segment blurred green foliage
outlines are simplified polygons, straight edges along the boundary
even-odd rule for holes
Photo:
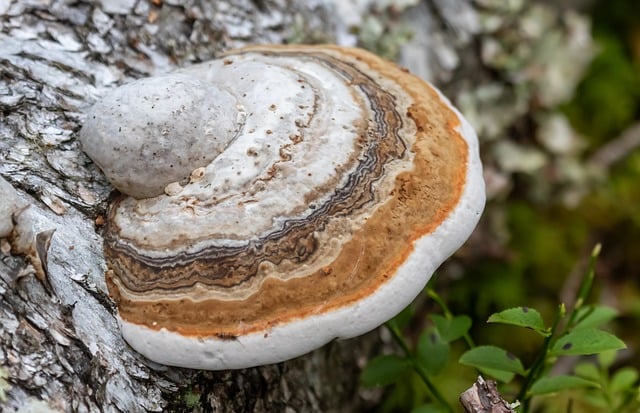
[[[393,386],[380,411],[410,411],[414,413],[456,412],[454,400],[465,388],[452,392],[452,388],[474,382],[468,375],[474,371],[504,383],[506,400],[518,400],[510,406],[518,412],[527,413],[561,409],[556,396],[580,389],[575,396],[584,406],[581,411],[595,411],[602,409],[613,412],[637,411],[640,407],[639,373],[637,368],[629,366],[613,371],[612,367],[617,358],[617,351],[627,347],[623,341],[603,328],[618,315],[618,311],[606,306],[588,303],[594,283],[596,260],[601,251],[601,244],[594,247],[587,267],[568,309],[564,302],[558,306],[549,325],[535,308],[523,306],[510,308],[491,315],[486,322],[504,325],[531,332],[543,339],[536,344],[535,357],[523,362],[518,355],[523,349],[492,345],[476,345],[468,332],[474,320],[464,315],[455,315],[441,297],[434,290],[426,289],[426,295],[439,307],[440,314],[430,314],[431,325],[422,331],[417,341],[411,343],[404,334],[413,316],[414,307],[410,306],[397,317],[385,324],[401,352],[381,355],[371,359],[362,372],[360,379],[364,387]],[[461,354],[453,345],[463,340],[467,349]],[[451,374],[462,365],[468,368],[467,372]],[[567,359],[574,359],[569,370],[562,366]],[[585,359],[579,357],[597,355],[597,361]],[[481,387],[486,381],[479,378]],[[447,378],[454,381],[445,385]],[[447,375],[440,379],[442,373]]]
[[[592,64],[585,80],[578,87],[576,99],[566,107],[566,111],[576,128],[596,142],[600,142],[621,132],[631,122],[636,119],[639,107],[640,89],[640,80],[637,75],[639,67],[631,61],[624,47],[617,38],[607,33],[596,38],[601,51]]]
[[[575,127],[585,135],[593,145],[599,144],[619,134],[631,123],[637,120],[640,112],[640,2],[629,0],[599,0],[592,11],[593,35],[600,52],[592,63],[587,74],[577,89],[575,97],[565,108]]]
[[[588,253],[588,248],[596,242],[603,243],[602,257],[599,264],[596,292],[622,313],[622,322],[618,327],[622,337],[633,348],[640,348],[640,337],[635,333],[640,325],[640,196],[640,151],[637,147],[603,170],[588,164],[590,156],[605,145],[617,139],[629,128],[640,121],[640,2],[631,0],[597,0],[591,10],[592,34],[599,49],[571,100],[556,109],[568,116],[573,126],[583,137],[588,146],[581,160],[583,169],[595,168],[596,177],[588,185],[588,190],[577,205],[567,206],[553,196],[562,188],[552,188],[543,199],[532,199],[528,191],[531,182],[540,177],[515,176],[513,189],[506,199],[493,201],[486,209],[501,208],[504,212],[509,233],[506,256],[480,259],[465,269],[465,276],[459,281],[436,279],[436,289],[446,296],[447,301],[457,313],[472,314],[479,320],[498,310],[524,304],[538,308],[546,318],[552,312],[561,292],[570,285],[570,277],[581,265]],[[509,342],[523,348],[530,347],[529,336],[506,336],[492,328],[474,327],[473,333],[482,343],[491,340],[499,345]],[[640,356],[634,353],[628,362],[640,366]]]
[[[569,406],[580,412],[608,411],[630,395],[630,389],[637,388],[637,368],[640,364],[640,276],[640,150],[636,147],[608,165],[598,165],[592,158],[602,147],[616,141],[634,125],[640,123],[640,0],[596,0],[588,12],[592,21],[592,34],[598,48],[597,53],[570,101],[546,110],[566,115],[587,146],[577,158],[580,168],[590,175],[578,202],[571,205],[561,201],[559,195],[570,182],[548,180],[549,189],[540,197],[531,197],[531,188],[546,177],[541,174],[514,173],[513,186],[506,197],[493,199],[487,207],[485,222],[494,214],[503,217],[507,228],[502,253],[469,259],[463,263],[462,277],[435,276],[430,287],[438,291],[454,314],[468,314],[474,319],[469,335],[480,345],[489,344],[516,351],[525,366],[530,366],[543,339],[530,330],[516,334],[507,326],[485,324],[489,315],[505,309],[524,305],[536,308],[545,320],[552,319],[559,301],[576,298],[577,292],[576,274],[584,269],[592,246],[599,241],[603,245],[590,300],[615,308],[620,315],[608,328],[625,342],[629,349],[613,358],[600,357],[598,363],[578,364],[573,371],[579,378],[598,384],[592,389],[573,390],[543,397],[535,407],[544,412],[566,412]],[[401,384],[393,386],[379,409],[384,412],[404,412],[431,400],[427,389],[417,373],[403,368]],[[440,365],[432,366],[433,378],[448,400],[454,400],[475,381],[475,372],[451,362],[442,371]],[[420,332],[433,332],[434,322],[425,318],[421,325],[408,326],[414,330],[409,341],[420,347]],[[459,340],[448,349],[450,358],[457,359],[466,348]],[[514,396],[517,390],[511,383],[500,387],[501,393]],[[543,382],[537,390],[544,391],[546,386],[567,385],[567,383]],[[439,308],[433,303],[421,312],[432,314]],[[436,339],[432,343],[431,352],[442,351]],[[526,116],[531,120],[537,118],[533,105]],[[545,171],[553,176],[555,164]],[[423,406],[422,411],[435,411]],[[498,139],[513,139],[505,135]]]

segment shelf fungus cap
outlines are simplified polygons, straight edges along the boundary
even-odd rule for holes
[[[436,268],[468,239],[482,212],[485,200],[477,138],[467,122],[436,89],[392,63],[361,50],[326,46],[255,46],[228,52],[225,57],[117,88],[94,108],[80,134],[82,146],[123,194],[111,204],[104,234],[104,253],[108,264],[107,285],[118,306],[123,334],[132,347],[154,361],[169,365],[205,369],[241,368],[283,361],[306,353],[334,339],[354,337],[375,328],[401,311],[422,289]],[[185,167],[174,174],[177,163]]]

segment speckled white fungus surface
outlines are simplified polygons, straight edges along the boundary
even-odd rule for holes
[[[230,52],[221,59],[200,64],[169,75],[138,81],[115,90],[94,108],[81,134],[83,147],[121,192],[126,193],[111,205],[104,234],[108,289],[117,303],[125,339],[138,351],[157,362],[178,366],[209,369],[240,368],[286,360],[308,352],[333,339],[352,337],[370,330],[397,314],[419,293],[435,269],[464,242],[478,221],[485,199],[476,135],[462,117],[436,89],[393,64],[361,50],[327,46],[259,46]]]

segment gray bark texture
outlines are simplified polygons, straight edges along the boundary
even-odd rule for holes
[[[149,362],[129,348],[120,336],[113,304],[106,292],[99,222],[112,190],[96,166],[81,152],[76,138],[87,108],[109,89],[134,78],[143,77],[214,57],[221,50],[249,43],[282,42],[296,30],[306,33],[333,33],[327,7],[313,2],[263,1],[97,1],[0,1],[0,173],[11,185],[0,185],[0,210],[15,224],[12,235],[3,240],[0,264],[0,411],[122,412],[173,411],[256,412],[349,410],[363,404],[357,393],[359,355],[370,352],[366,340],[332,344],[305,357],[285,363],[240,371],[210,372],[171,368]]]
[[[514,88],[513,84],[536,84],[526,79],[521,82],[500,65],[503,51],[521,44],[537,45],[542,35],[520,36],[514,44],[500,43],[500,35],[528,10],[518,1],[512,10],[490,0],[397,1],[395,5],[385,1],[204,0],[0,0],[0,176],[0,218],[0,411],[117,412],[178,411],[231,412],[305,412],[360,411],[369,408],[380,394],[358,390],[358,373],[367,359],[387,346],[376,332],[358,339],[333,343],[298,359],[274,365],[236,371],[212,372],[171,368],[152,363],[129,348],[120,336],[113,304],[106,291],[100,227],[112,189],[99,170],[80,149],[77,137],[88,107],[110,89],[125,82],[213,58],[223,50],[252,43],[319,42],[356,43],[388,56],[399,56],[412,71],[444,87],[446,93],[460,103],[483,134],[493,141],[525,116],[527,100],[538,89]],[[511,172],[495,163],[489,167],[490,197],[508,190]],[[478,236],[473,245],[490,249],[493,244]],[[565,20],[552,13],[553,28]],[[559,45],[572,44],[560,35]],[[563,49],[561,54],[578,61]],[[519,70],[518,62],[506,62]],[[538,30],[534,20],[528,27]]]

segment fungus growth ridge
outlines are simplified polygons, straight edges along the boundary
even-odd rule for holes
[[[109,292],[118,305],[124,337],[135,349],[157,362],[178,366],[209,369],[240,368],[286,360],[317,348],[330,340],[363,334],[397,314],[417,295],[437,267],[462,244],[474,228],[484,206],[484,188],[475,134],[458,112],[433,87],[393,64],[362,50],[328,46],[257,46],[231,51],[222,58],[154,78],[140,80],[117,89],[94,106],[80,134],[84,151],[102,168],[110,182],[123,193],[109,208],[104,244]]]

